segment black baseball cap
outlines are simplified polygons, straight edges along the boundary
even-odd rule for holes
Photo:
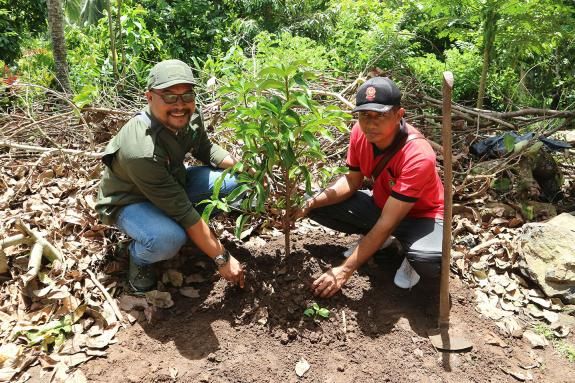
[[[394,107],[400,105],[402,94],[394,82],[387,77],[374,77],[365,82],[358,90],[356,97],[356,106],[351,112],[367,111],[371,111],[383,113],[389,111]]]

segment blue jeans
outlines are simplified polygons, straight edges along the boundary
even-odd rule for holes
[[[185,229],[178,223],[149,201],[126,205],[119,211],[115,225],[132,239],[129,249],[130,255],[135,263],[141,265],[147,265],[171,258],[176,255],[181,247],[186,243],[188,238]],[[211,196],[215,182],[222,172],[206,166],[197,166],[187,168],[187,175],[186,192],[190,200],[201,214],[205,205],[197,205],[197,203]],[[220,197],[227,195],[237,186],[236,178],[227,174],[220,190]]]
[[[422,277],[435,278],[440,276],[443,232],[443,220],[428,218],[408,218],[403,219],[392,234],[400,241],[405,252],[405,256],[413,267]],[[315,209],[310,212],[309,218],[329,228],[349,234],[367,234],[375,224],[381,215],[382,210],[375,203],[369,191],[361,189],[348,199],[340,203]]]

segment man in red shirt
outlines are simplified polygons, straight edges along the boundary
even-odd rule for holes
[[[443,186],[436,168],[436,157],[432,148],[420,132],[404,120],[405,111],[400,105],[401,93],[393,81],[388,78],[376,77],[369,80],[360,87],[356,96],[356,108],[352,111],[358,114],[358,121],[352,128],[347,156],[348,172],[323,191],[307,201],[299,216],[308,216],[313,220],[332,229],[351,234],[365,234],[342,265],[332,268],[315,280],[312,287],[316,295],[329,298],[339,291],[355,271],[383,246],[391,235],[398,239],[405,251],[405,259],[396,273],[394,281],[399,287],[410,288],[418,282],[420,278],[437,278],[440,274],[443,222]],[[364,177],[371,177],[380,159],[399,147],[374,181],[373,191],[360,190]]]

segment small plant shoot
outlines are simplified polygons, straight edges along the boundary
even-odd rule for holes
[[[304,315],[311,318],[316,319],[319,317],[326,319],[330,316],[330,311],[326,308],[321,307],[316,303],[314,302],[311,306],[305,310],[304,311]]]

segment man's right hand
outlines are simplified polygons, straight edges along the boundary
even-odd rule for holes
[[[234,257],[230,255],[229,261],[223,266],[219,267],[218,271],[223,278],[230,282],[239,284],[240,288],[244,288],[244,272],[243,268],[239,262]]]

